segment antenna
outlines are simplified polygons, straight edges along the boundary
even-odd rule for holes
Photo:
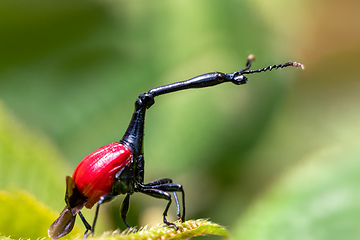
[[[245,69],[244,69],[239,72],[241,75],[248,74],[263,72],[270,70],[268,71],[270,71],[274,69],[279,69],[284,68],[290,66],[295,67],[299,67],[303,69],[305,68],[303,64],[296,62],[290,61],[283,64],[272,65],[267,67],[255,70],[249,70],[249,69],[251,66],[252,61],[256,58],[252,54],[248,56],[248,58]]]

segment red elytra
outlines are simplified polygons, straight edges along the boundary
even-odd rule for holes
[[[90,154],[81,161],[75,169],[72,177],[78,190],[88,199],[85,207],[90,208],[99,201],[100,197],[110,193],[116,172],[121,169],[130,164],[132,160],[132,151],[121,143],[116,142],[109,144],[102,147]]]

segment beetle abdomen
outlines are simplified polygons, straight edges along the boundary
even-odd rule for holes
[[[99,201],[100,197],[111,192],[112,183],[114,182],[115,173],[124,167],[129,165],[132,160],[132,151],[121,143],[115,142],[98,149],[83,159],[75,169],[72,177],[75,182],[77,189],[88,199],[85,207],[90,208],[97,202]]]

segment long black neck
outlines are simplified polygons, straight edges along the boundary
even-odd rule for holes
[[[304,67],[302,64],[294,62],[288,62],[283,64],[275,65],[256,70],[249,70],[250,66],[255,56],[251,55],[247,59],[246,67],[242,70],[231,73],[226,73],[216,72],[204,74],[187,80],[151,89],[146,93],[140,94],[135,103],[135,110],[134,112],[128,128],[122,139],[121,142],[129,146],[136,156],[143,155],[143,146],[144,128],[145,114],[146,110],[154,104],[154,97],[186,89],[195,88],[201,88],[213,86],[227,82],[231,82],[237,85],[241,85],[246,83],[248,79],[244,75],[275,69],[279,69],[290,66],[295,67]]]
[[[120,141],[120,142],[125,144],[129,146],[134,153],[138,156],[143,154],[143,146],[144,126],[146,109],[148,109],[140,102],[138,97],[138,99],[135,104],[135,110],[133,114],[129,125],[123,137]]]

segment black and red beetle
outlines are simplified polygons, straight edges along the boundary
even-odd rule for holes
[[[182,185],[173,183],[171,179],[164,178],[144,184],[144,156],[143,149],[144,123],[146,110],[154,104],[154,98],[160,95],[191,88],[200,88],[217,85],[226,82],[231,82],[237,85],[245,84],[248,80],[244,75],[291,66],[304,68],[302,64],[294,62],[289,62],[256,70],[249,70],[252,60],[255,58],[251,54],[248,58],[245,69],[231,73],[214,72],[197,76],[188,80],[183,81],[151,89],[147,92],[139,95],[135,103],[135,109],[128,128],[123,137],[119,142],[115,142],[102,147],[92,153],[83,159],[75,169],[72,177],[66,176],[66,189],[65,198],[66,206],[60,215],[48,229],[48,234],[50,238],[56,239],[64,236],[70,232],[74,225],[77,213],[85,225],[86,231],[84,237],[93,234],[97,219],[100,205],[111,200],[118,195],[122,194],[126,194],[121,207],[121,217],[127,226],[130,227],[126,221],[126,217],[129,207],[129,203],[130,195],[137,191],[158,198],[166,199],[168,202],[163,213],[163,222],[169,226],[179,227],[175,224],[167,221],[166,216],[172,200],[169,192],[172,192],[177,206],[177,216],[180,221],[185,221],[185,198]],[[81,212],[82,207],[91,208],[97,203],[96,210],[92,226],[87,222]],[[181,210],[176,192],[182,192],[182,208]]]

